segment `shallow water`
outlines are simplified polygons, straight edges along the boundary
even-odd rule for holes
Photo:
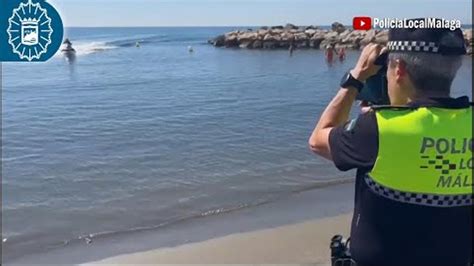
[[[2,206],[4,258],[13,258],[32,252],[40,252],[76,241],[144,228],[153,228],[187,219],[251,207],[302,190],[327,184],[328,180],[344,180],[352,175],[338,172],[331,164],[312,155],[307,148],[307,139],[320,113],[336,91],[341,75],[354,64],[359,52],[348,52],[346,61],[329,66],[324,61],[323,52],[314,50],[296,51],[291,58],[287,51],[259,51],[215,48],[205,43],[207,39],[230,30],[230,28],[140,28],[128,29],[100,28],[86,29],[74,28],[67,31],[79,53],[76,62],[70,65],[59,55],[47,63],[23,64],[3,64],[3,147]],[[454,95],[471,94],[471,59],[467,57],[454,86]],[[188,46],[193,46],[195,53],[188,53]],[[134,47],[138,40],[140,48]]]

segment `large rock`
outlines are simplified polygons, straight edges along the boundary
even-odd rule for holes
[[[349,43],[355,43],[356,39],[358,39],[358,37],[357,36],[353,36],[349,35],[345,37],[342,37],[341,35],[340,39],[340,43],[346,44]],[[360,37],[359,40],[360,40],[364,37]]]
[[[322,39],[311,39],[309,42],[309,46],[314,49],[320,49],[321,43],[324,40]]]
[[[268,33],[268,34],[265,35],[263,39],[266,43],[267,41],[272,42],[281,41],[281,37],[278,35],[273,35]]]
[[[261,29],[262,30],[258,30],[257,33],[260,39],[261,38],[263,41],[263,37],[270,32],[269,30],[265,30]]]
[[[466,41],[466,44],[471,45],[473,44],[473,40],[472,29],[467,29],[469,30],[464,30],[463,35],[464,33],[464,37]]]
[[[469,30],[464,30],[464,34],[466,46],[467,46],[467,54],[472,55],[473,53],[473,47],[474,43],[472,33],[472,29],[467,29]]]
[[[273,49],[278,48],[278,43],[274,41],[265,41],[263,44],[263,49]]]
[[[364,37],[360,42],[360,46],[363,47],[370,43],[370,42],[374,42],[375,40],[376,35],[376,31],[374,29],[370,29],[372,30],[367,31]]]
[[[289,32],[284,32],[283,34],[282,32],[281,39],[281,40],[287,42],[294,41],[295,37],[294,34],[293,34]]]
[[[357,49],[356,45],[354,44],[336,44],[335,47],[335,49],[339,49],[343,48],[347,50],[352,49]]]
[[[290,23],[289,23],[285,25],[284,29],[290,30],[294,29],[292,30],[298,30],[299,28],[299,27],[294,25]]]
[[[275,35],[279,35],[284,33],[284,30],[282,29],[273,29],[268,33]]]
[[[226,39],[225,35],[220,35],[215,38],[210,40],[209,39],[209,43],[217,47],[221,47],[225,45]]]
[[[375,42],[379,44],[383,45],[387,44],[388,40],[388,32],[387,30],[383,30],[376,34],[375,38]]]
[[[341,33],[345,31],[346,29],[344,25],[338,22],[334,22],[331,26],[332,31],[337,31],[335,32]]]
[[[338,40],[339,34],[337,32],[333,31],[333,32],[326,33],[324,36],[324,38],[332,42],[336,42]]]
[[[366,31],[363,31],[355,30],[351,32],[348,37],[355,38],[359,37],[364,38],[366,34]]]
[[[298,32],[300,33],[296,33],[294,36],[295,40],[298,41],[304,41],[309,40],[308,36],[303,32]]]
[[[346,41],[351,33],[351,31],[349,30],[345,30],[345,31],[339,34],[339,38],[343,43],[345,39]]]
[[[233,31],[229,32],[225,34],[226,38],[230,37],[231,36],[240,34],[240,31]]]
[[[304,41],[297,42],[295,46],[297,47],[295,48],[302,49],[310,47],[309,41],[307,40],[302,40]]]
[[[262,49],[263,47],[263,41],[259,40],[257,40],[253,42],[252,47],[254,49]]]
[[[253,48],[253,41],[247,41],[240,43],[239,47],[242,48]]]
[[[318,32],[317,31],[316,29],[306,29],[304,32],[305,34],[311,37]]]
[[[311,25],[309,26],[308,26],[304,29],[307,30],[312,29],[316,30],[320,28],[319,27]]]
[[[319,30],[310,38],[314,39],[325,38],[325,35],[328,33],[325,31]]]
[[[321,50],[322,49],[326,49],[328,46],[332,46],[336,43],[332,40],[329,39],[325,39],[321,41],[319,46]]]
[[[237,36],[239,42],[246,42],[253,41],[258,39],[258,34],[254,32],[246,32],[248,33],[243,33]]]
[[[238,36],[236,35],[228,35],[230,36],[226,36],[225,42],[225,46],[228,47],[235,47],[239,46]]]
[[[312,48],[317,49],[319,49],[322,41],[325,40],[325,34],[327,34],[323,31],[318,31],[312,36],[309,42],[309,46]]]
[[[329,32],[325,34],[325,37],[328,38],[335,38],[339,36],[339,33],[334,31],[330,32]]]

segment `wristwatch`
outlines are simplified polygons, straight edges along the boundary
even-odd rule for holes
[[[352,87],[357,89],[359,93],[360,93],[364,86],[364,83],[358,80],[351,75],[350,71],[348,71],[343,77],[340,84],[341,88],[348,88]]]

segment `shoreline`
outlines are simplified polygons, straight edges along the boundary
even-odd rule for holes
[[[244,210],[192,220],[155,230],[146,231],[108,237],[95,240],[88,245],[83,242],[71,244],[65,247],[52,250],[46,253],[27,255],[15,260],[6,262],[5,265],[36,265],[40,264],[47,265],[72,265],[83,264],[129,254],[151,251],[159,249],[178,247],[186,244],[195,243],[242,233],[263,230],[296,224],[333,217],[351,212],[353,207],[354,182],[301,192],[277,201]],[[328,243],[329,239],[321,239],[325,247]]]
[[[330,259],[329,239],[336,234],[349,235],[351,213],[332,217],[312,220],[301,223],[243,233],[234,234],[197,243],[187,244],[172,248],[166,248],[120,256],[82,265],[83,266],[116,265],[161,264],[259,264],[294,264],[329,265]]]

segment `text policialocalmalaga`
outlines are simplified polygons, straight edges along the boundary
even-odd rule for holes
[[[473,163],[473,138],[464,138],[460,139],[452,138],[439,138],[423,137],[421,148],[420,150],[421,158],[427,160],[427,165],[420,166],[420,168],[439,170],[440,175],[436,185],[439,187],[447,188],[464,187],[472,187],[473,185],[472,175]]]
[[[374,18],[373,23],[375,28],[386,29],[402,28],[409,29],[422,29],[426,28],[437,29],[448,29],[452,31],[458,28],[461,28],[462,24],[460,20],[456,19],[447,19],[427,18],[416,20],[409,19],[391,18],[384,18],[380,19],[378,18]]]

